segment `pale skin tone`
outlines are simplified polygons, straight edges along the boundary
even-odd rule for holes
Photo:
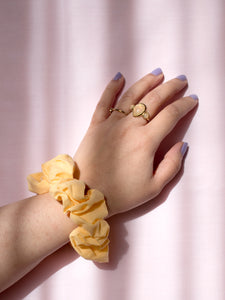
[[[174,178],[181,168],[183,157],[181,150],[183,142],[176,143],[167,153],[155,171],[153,165],[155,154],[161,142],[173,129],[177,122],[195,108],[198,101],[190,97],[184,97],[175,101],[176,95],[187,87],[187,80],[173,79],[163,84],[164,77],[162,73],[158,75],[148,74],[137,82],[124,93],[116,105],[116,101],[123,88],[125,80],[123,76],[116,80],[111,80],[105,90],[97,106],[88,130],[74,157],[80,171],[80,179],[84,181],[88,187],[99,189],[105,196],[110,216],[132,209],[156,197],[168,183]],[[0,241],[0,291],[4,290],[26,274],[46,257],[67,243],[69,234],[74,228],[72,221],[62,213],[61,205],[47,194],[35,196],[0,208],[0,226],[1,230]],[[117,107],[129,113],[130,104],[145,103],[151,110],[151,119],[149,123],[141,117],[133,117],[131,113],[126,115],[115,111],[110,115],[109,111],[110,107]]]

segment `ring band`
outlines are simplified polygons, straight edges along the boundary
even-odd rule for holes
[[[126,115],[126,114],[123,110],[116,108],[110,108],[109,110],[111,114],[114,110],[115,111],[122,113]]]
[[[133,105],[132,104],[130,108],[133,113],[133,116],[136,117],[142,116],[148,123],[150,120],[150,115],[148,111],[147,112],[147,107],[146,105],[142,103],[137,103],[139,104]]]

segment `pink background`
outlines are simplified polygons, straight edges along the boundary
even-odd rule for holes
[[[139,299],[170,300],[220,300],[224,299],[225,207],[224,194],[224,52],[224,0],[196,0],[98,0],[94,1],[74,0],[32,0],[8,1],[0,0],[0,96],[1,106],[0,129],[1,139],[0,156],[1,172],[0,176],[1,204],[6,204],[31,195],[27,190],[26,179],[27,174],[40,170],[41,163],[61,153],[73,155],[86,130],[98,99],[107,82],[120,70],[127,79],[127,86],[157,67],[162,67],[167,80],[184,72],[190,81],[187,93],[197,93],[200,98],[199,108],[184,138],[190,146],[181,180],[179,178],[155,200],[134,212],[114,217],[110,220],[111,228],[110,264],[98,265],[78,257],[70,247],[66,246],[49,257],[28,275],[0,295],[0,299],[59,299],[134,300]]]

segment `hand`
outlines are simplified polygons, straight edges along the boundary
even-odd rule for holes
[[[175,100],[177,95],[187,86],[187,81],[185,76],[180,76],[163,84],[163,74],[158,71],[156,76],[155,72],[147,75],[134,84],[121,98],[116,105],[118,96],[122,90],[125,81],[123,76],[119,74],[107,86],[97,106],[89,128],[74,157],[80,171],[80,179],[84,181],[90,188],[95,188],[99,190],[104,194],[109,210],[109,216],[132,209],[157,196],[168,182],[171,181],[181,168],[183,155],[186,149],[187,145],[181,142],[174,145],[167,153],[155,171],[153,167],[155,154],[160,144],[163,140],[173,129],[179,120],[194,108],[198,104],[197,96],[193,95]],[[140,103],[145,103],[150,113],[151,120],[148,122],[141,116],[134,118],[132,112],[126,115],[117,111],[109,112],[110,107],[116,107],[126,112],[130,112],[130,105]]]

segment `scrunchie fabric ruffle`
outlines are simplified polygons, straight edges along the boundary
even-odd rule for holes
[[[85,183],[75,178],[74,177],[76,165],[72,158],[68,155],[63,154],[58,156],[42,165],[42,172],[31,174],[27,177],[29,190],[38,194],[48,193],[58,201],[62,203],[64,214],[65,212],[77,226],[70,234],[70,241],[73,247],[82,257],[99,262],[108,262],[109,240],[109,225],[104,219],[108,214],[108,212],[103,194],[99,191],[95,189],[89,189],[85,195]]]

